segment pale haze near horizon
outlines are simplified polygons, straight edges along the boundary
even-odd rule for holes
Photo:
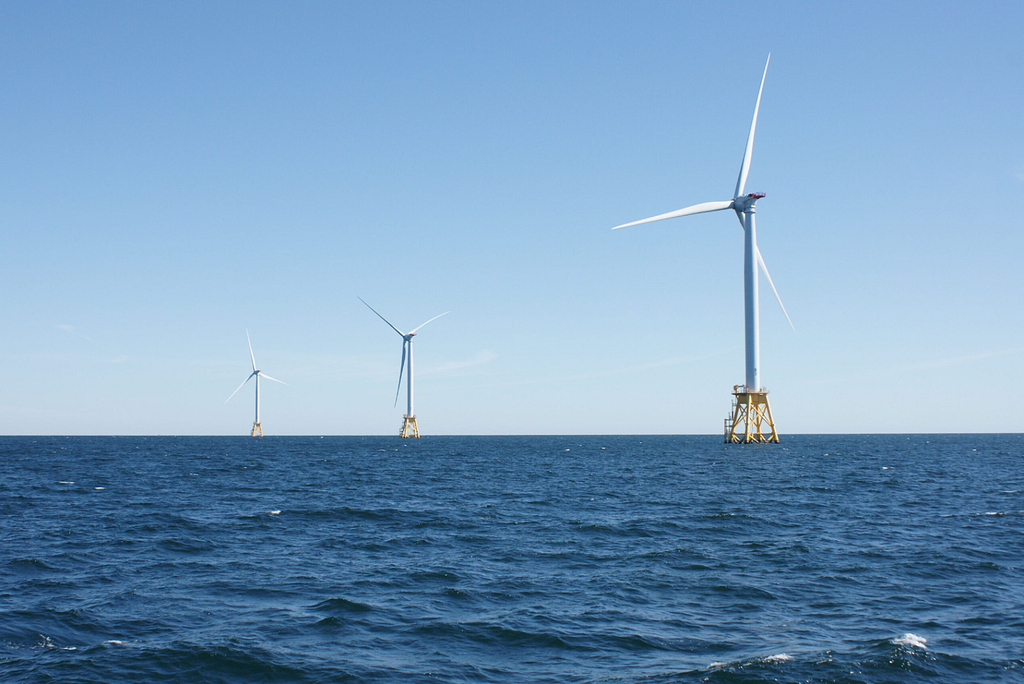
[[[742,230],[729,211],[616,230],[610,227],[701,202],[731,198],[766,56],[771,52],[747,189],[768,194],[757,206],[759,245],[796,329],[792,331],[761,278],[761,370],[782,433],[907,432],[1023,432],[1024,420],[1004,394],[1021,385],[1024,330],[1019,279],[1024,227],[1015,207],[1024,196],[1024,69],[1019,31],[1024,11],[1019,3],[864,4],[514,3],[52,3],[1,4],[0,233],[0,434],[248,434],[252,421],[252,382],[225,405],[224,400],[251,370],[245,332],[248,328],[259,369],[290,384],[262,383],[261,416],[266,434],[397,434],[405,397],[394,407],[401,339],[357,300],[360,295],[403,331],[449,309],[416,336],[416,411],[423,434],[720,433],[734,384],[743,382]]]

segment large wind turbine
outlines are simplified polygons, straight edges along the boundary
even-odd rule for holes
[[[255,418],[251,434],[254,438],[258,434],[262,438],[263,433],[260,421],[260,406],[259,401],[260,393],[260,389],[259,385],[261,377],[283,384],[288,384],[284,382],[271,377],[256,368],[255,361],[248,332],[246,329],[247,340],[249,344],[250,355],[252,363],[252,372],[243,382],[228,398],[225,402],[225,405],[251,378],[256,377],[255,392]]]
[[[766,61],[733,199],[701,203],[678,210],[618,226],[614,229],[696,214],[733,209],[745,233],[744,252],[745,348],[746,373],[744,386],[733,386],[734,404],[731,417],[726,419],[726,441],[763,442],[779,442],[767,397],[768,391],[760,385],[758,282],[758,265],[764,273],[787,319],[789,318],[757,247],[755,221],[755,203],[766,195],[762,193],[744,194],[751,159],[758,112],[768,65]]]
[[[402,359],[400,365],[400,374],[396,393],[395,404],[396,406],[401,387],[403,371],[406,365],[406,359],[408,359],[408,368],[406,384],[407,388],[407,411],[404,417],[400,437],[404,438],[413,437],[420,437],[415,415],[413,409],[413,360],[412,339],[418,330],[432,321],[450,312],[445,312],[434,317],[407,333],[401,331],[387,320],[360,297],[361,301],[383,321],[403,338]]]

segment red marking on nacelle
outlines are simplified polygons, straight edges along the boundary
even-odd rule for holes
[[[750,194],[745,195],[750,198],[758,199],[766,197],[766,193],[748,193]]]

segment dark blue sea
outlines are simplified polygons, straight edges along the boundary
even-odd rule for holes
[[[0,682],[309,682],[901,682],[1024,682],[1024,435],[867,435],[863,436],[785,436],[781,445],[725,445],[712,436],[434,437],[403,441],[395,437],[172,438],[168,437],[0,437]]]

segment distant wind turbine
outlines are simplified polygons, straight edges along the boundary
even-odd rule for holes
[[[413,407],[413,356],[412,339],[421,328],[449,312],[445,312],[434,317],[407,333],[404,333],[392,324],[366,302],[359,297],[360,301],[403,338],[402,359],[400,365],[400,373],[394,406],[396,406],[402,383],[402,375],[406,365],[406,359],[408,359],[408,368],[406,384],[407,388],[407,411],[404,417],[400,437],[405,438],[412,437],[416,438],[420,437]]]
[[[228,398],[225,402],[225,405],[251,378],[256,377],[255,392],[255,418],[251,434],[254,438],[258,434],[262,438],[263,433],[260,421],[260,377],[287,385],[288,383],[272,378],[256,368],[255,362],[248,331],[246,331],[252,365],[252,372],[243,382]]]
[[[767,397],[768,391],[760,386],[759,345],[758,267],[763,271],[791,327],[792,323],[784,307],[757,246],[755,222],[755,203],[766,195],[762,193],[743,194],[750,166],[756,125],[761,96],[770,58],[770,53],[763,74],[733,199],[725,201],[706,202],[649,218],[617,226],[614,229],[696,214],[733,209],[745,232],[744,269],[745,320],[745,385],[733,388],[734,403],[731,418],[726,419],[726,442],[778,442],[779,438],[772,416]]]

